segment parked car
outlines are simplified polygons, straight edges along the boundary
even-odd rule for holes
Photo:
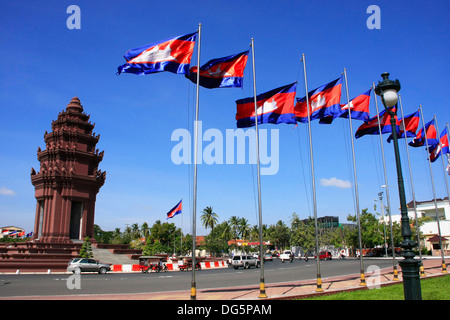
[[[259,268],[260,264],[260,261],[250,255],[237,255],[233,257],[232,262],[232,266],[236,269],[240,268],[238,267],[243,267],[244,269],[248,269],[252,266],[256,266],[254,267]]]
[[[332,260],[332,257],[331,252],[327,251],[321,251],[323,252],[319,252],[319,259],[322,260]],[[315,259],[317,259],[317,255],[316,254]]]
[[[106,274],[109,270],[110,272],[111,268],[110,265],[101,263],[98,261],[94,259],[88,258],[74,258],[76,259],[71,259],[68,264],[67,271],[68,272],[72,272],[75,274],[79,274],[82,272],[97,272],[100,274]]]

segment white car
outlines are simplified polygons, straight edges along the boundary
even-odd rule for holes
[[[250,255],[237,255],[233,257],[232,262],[232,266],[236,269],[240,268],[238,267],[243,267],[244,269],[248,269],[252,266],[256,266],[254,267],[258,268],[260,267],[260,261]]]
[[[292,252],[289,250],[284,250],[282,254],[280,255],[280,259],[282,262],[283,264],[286,261],[290,261],[293,256]]]

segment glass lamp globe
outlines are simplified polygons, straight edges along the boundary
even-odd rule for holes
[[[396,105],[398,101],[398,95],[396,90],[392,89],[388,89],[382,93],[384,101],[386,107],[392,107]]]

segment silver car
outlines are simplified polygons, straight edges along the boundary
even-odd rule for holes
[[[96,260],[89,258],[76,258],[70,260],[67,268],[67,272],[72,272],[75,274],[79,274],[82,272],[97,272],[100,274],[104,274],[111,270],[111,269],[110,265],[101,263]]]
[[[238,267],[244,267],[242,268],[247,269],[251,267],[251,266],[255,266],[257,268],[261,267],[260,266],[260,261],[258,260],[254,257],[250,255],[237,255],[233,257],[232,262],[232,266],[236,269],[240,268]]]

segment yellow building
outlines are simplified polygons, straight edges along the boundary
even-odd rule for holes
[[[15,238],[20,237],[25,235],[25,230],[22,228],[21,228],[14,226],[6,226],[4,227],[0,227],[0,238],[8,237]]]

